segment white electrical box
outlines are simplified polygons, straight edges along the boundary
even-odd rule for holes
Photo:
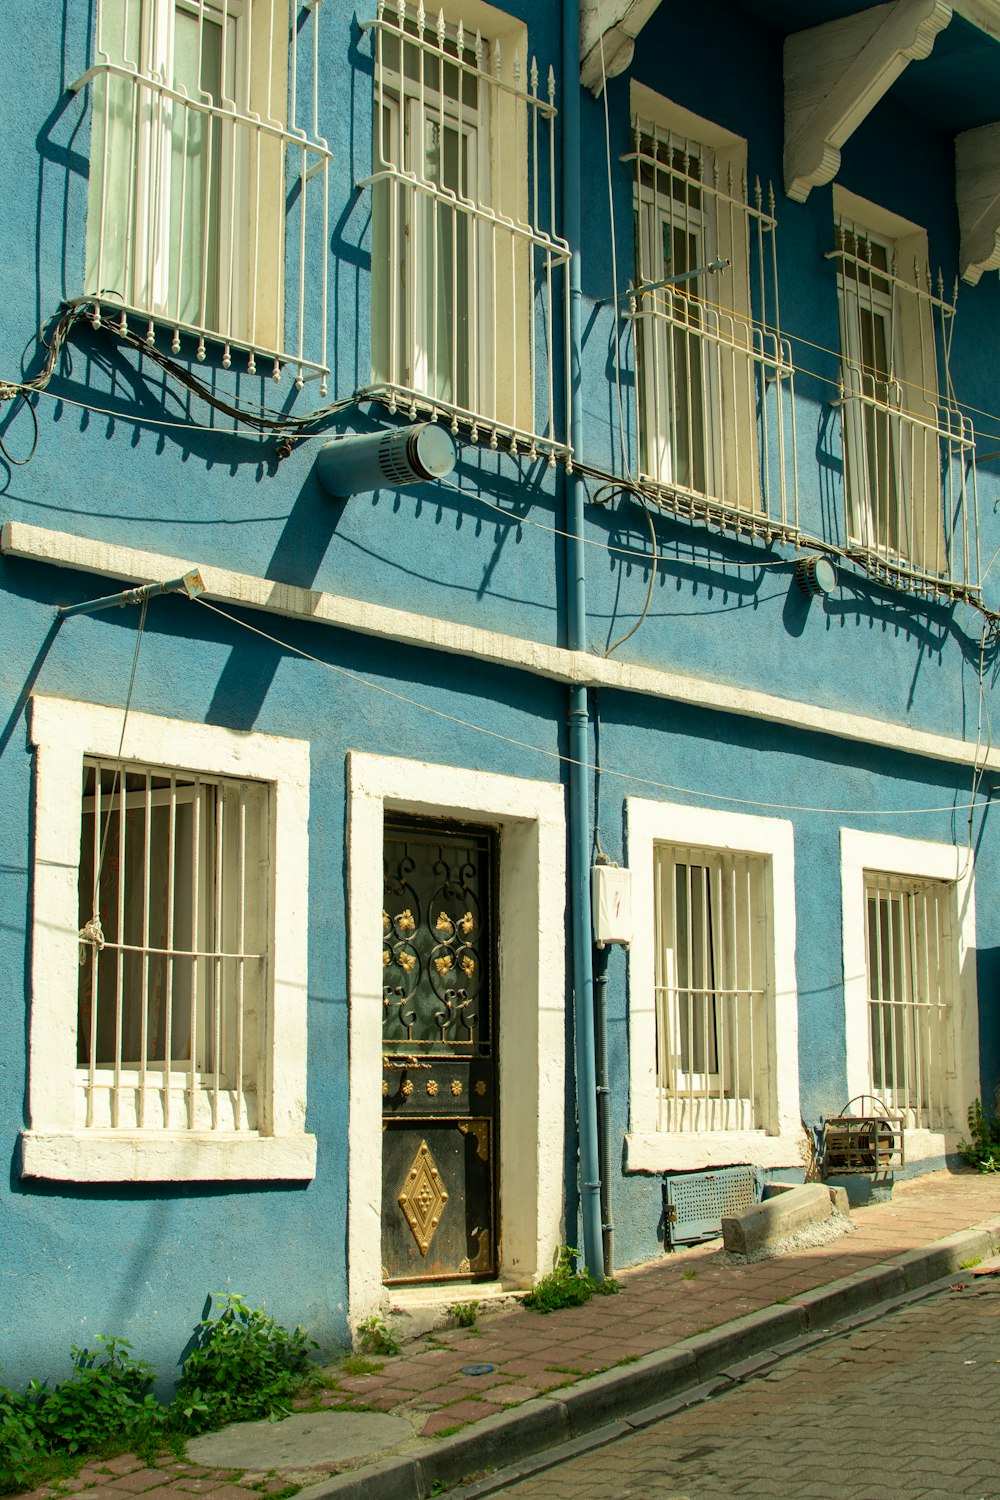
[[[608,864],[592,865],[592,916],[595,942],[600,949],[611,943],[618,943],[626,946],[630,943],[632,934],[631,895],[631,873],[630,869]]]

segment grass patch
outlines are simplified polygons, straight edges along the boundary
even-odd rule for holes
[[[629,1354],[622,1357],[616,1362],[616,1366],[622,1367],[638,1362],[639,1356],[635,1354]]]
[[[981,1264],[983,1257],[979,1256],[975,1256],[961,1261],[958,1268],[963,1271],[971,1269]]]
[[[579,1368],[564,1366],[546,1366],[546,1370],[553,1373],[579,1377],[584,1376],[587,1372]]]
[[[359,1377],[369,1375],[376,1375],[382,1372],[384,1366],[383,1362],[367,1358],[362,1355],[347,1355],[339,1362],[339,1372],[350,1377]]]
[[[686,1281],[693,1281],[697,1276],[697,1271],[693,1268],[689,1268],[683,1271],[683,1279]]]

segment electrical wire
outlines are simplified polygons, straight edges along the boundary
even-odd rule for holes
[[[667,783],[630,772],[607,768],[588,760],[581,760],[550,748],[534,745],[436,708],[364,677],[348,669],[325,660],[264,630],[199,596],[194,602],[235,625],[291,654],[317,665],[358,685],[436,718],[538,756],[639,785],[703,800],[781,812],[794,812],[843,817],[890,817],[962,812],[975,805],[964,802],[932,807],[879,809],[833,808],[799,804],[787,804],[738,797]]]
[[[40,331],[40,340],[47,353],[39,374],[26,380],[0,383],[0,400],[45,390],[56,371],[63,350],[74,327],[85,320],[95,332],[100,331],[159,367],[172,379],[209,406],[236,421],[277,437],[294,437],[299,431],[313,427],[357,400],[354,395],[325,405],[304,415],[280,412],[265,406],[224,400],[190,369],[160,349],[157,345],[129,329],[123,312],[120,322],[100,316],[100,302],[92,296],[71,299],[63,304],[49,338]]]
[[[608,202],[614,315],[616,332],[620,325],[616,235],[608,99],[604,49],[603,28],[599,28],[599,39],[607,170]],[[612,352],[619,426],[619,438],[622,463],[627,477],[631,480],[626,441],[619,355],[619,342],[617,336],[612,339]]]
[[[14,399],[14,404],[5,426],[3,436],[0,436],[0,452],[7,463],[16,467],[26,466],[32,459],[37,449],[39,437],[39,427],[37,415],[27,393],[21,391]],[[32,419],[33,427],[33,435],[30,449],[25,457],[17,458],[9,450],[5,441],[18,409],[19,402],[26,407]]]
[[[650,576],[646,596],[642,610],[632,627],[608,647],[603,654],[605,658],[609,658],[617,648],[629,640],[638,630],[644,622],[648,614],[652,600],[659,559],[655,529],[653,518],[644,501],[643,509],[650,531],[652,554],[650,566]]]
[[[470,500],[474,500],[503,518],[511,528],[528,526],[554,536],[571,539],[574,535],[561,528],[516,515],[487,499],[478,491],[464,488],[446,478],[438,478],[436,482]],[[594,548],[648,564],[650,560],[649,553],[588,537],[574,538]],[[779,558],[748,562],[724,560],[723,567],[760,569],[795,567],[795,559]],[[628,484],[607,484],[601,487],[635,494],[645,503],[643,492]],[[654,532],[654,570],[664,558],[657,550]],[[651,520],[647,508],[646,517]]]
[[[276,412],[264,406],[250,406],[221,399],[198,376],[145,339],[128,329],[123,313],[121,322],[101,318],[98,326],[117,341],[162,368],[165,374],[206,404],[237,422],[289,444],[305,437],[322,435],[316,431],[329,417],[361,400],[358,392],[303,415]],[[93,327],[100,307],[93,297],[80,297],[64,303],[48,338],[43,327],[38,334],[47,355],[38,374],[25,381],[0,382],[0,402],[21,397],[31,413],[35,431],[30,453],[23,459],[12,458],[0,439],[0,452],[15,465],[29,462],[37,446],[37,415],[28,395],[46,391],[76,323],[85,320]],[[649,516],[649,505],[662,505],[658,495],[626,475],[624,482],[620,478],[578,461],[574,465],[581,473],[640,496]],[[822,539],[798,535],[798,543],[852,563],[863,572],[870,572],[863,559],[850,558],[841,548]],[[789,567],[788,559],[727,563],[731,568]],[[61,397],[54,397],[128,422],[141,419]],[[975,601],[967,601],[992,623],[1000,619],[1000,614]],[[635,557],[645,557],[633,549],[616,549],[597,541],[598,546]],[[154,425],[194,428],[195,424],[155,420]],[[539,527],[556,535],[568,535],[556,528]],[[620,409],[621,435],[624,444],[623,413]],[[506,517],[501,507],[491,507]]]
[[[148,598],[144,598],[142,602],[117,754],[110,798],[106,815],[97,864],[94,875],[91,917],[78,932],[81,943],[90,943],[99,951],[103,950],[106,942],[99,914],[99,891],[116,791],[119,797],[119,819],[124,815],[123,750],[126,730],[134,689],[148,606]],[[81,949],[80,961],[83,965],[84,955]]]

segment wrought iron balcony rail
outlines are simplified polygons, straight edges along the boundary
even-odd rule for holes
[[[272,4],[269,22],[258,19],[265,11],[228,0],[157,10],[157,25],[143,28],[137,0],[126,0],[112,13],[101,6],[94,63],[71,87],[91,87],[93,123],[85,290],[95,298],[95,316],[145,319],[150,342],[159,324],[171,330],[175,355],[190,336],[199,360],[215,345],[228,369],[236,350],[245,352],[247,372],[256,373],[258,360],[270,364],[276,379],[285,365],[294,370],[297,384],[318,377],[326,394],[328,200],[331,153],[318,128],[318,4],[311,5],[290,46]],[[303,93],[311,96],[309,131],[298,122]],[[303,49],[308,56],[306,89],[300,85]]]
[[[974,428],[956,399],[949,364],[956,303],[945,299],[940,280],[934,292],[926,268],[914,263],[912,277],[902,277],[891,249],[851,226],[841,225],[836,249],[828,254],[837,266],[841,330],[840,390],[836,403],[841,415],[846,506],[846,551],[874,576],[889,584],[920,593],[977,601],[982,596]]]
[[[556,393],[554,366],[557,351],[568,351],[568,244],[556,231],[554,72],[549,68],[544,96],[539,95],[539,69],[533,57],[526,68],[518,52],[424,12],[380,3],[376,19],[363,24],[375,35],[375,112],[374,171],[359,184],[371,189],[373,204],[372,384],[362,393],[382,398],[392,408],[451,420],[452,430],[518,452],[568,458],[568,415]]]
[[[799,531],[793,370],[790,347],[779,328],[774,192],[755,181],[751,199],[738,148],[714,150],[638,117],[633,123],[633,150],[623,159],[633,164],[637,231],[636,280],[624,311],[634,330],[636,415],[641,479],[646,490],[667,509],[750,533],[794,537]]]

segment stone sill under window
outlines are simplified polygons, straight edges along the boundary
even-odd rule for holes
[[[626,1134],[626,1173],[660,1173],[747,1164],[767,1168],[802,1168],[805,1164],[806,1137],[803,1131],[780,1135],[769,1135],[761,1131],[700,1133],[664,1132]]]
[[[253,1134],[186,1132],[83,1131],[63,1132],[32,1130],[21,1133],[21,1177],[80,1182],[257,1181],[273,1180],[310,1181],[316,1176],[316,1138],[308,1134],[263,1137]]]

